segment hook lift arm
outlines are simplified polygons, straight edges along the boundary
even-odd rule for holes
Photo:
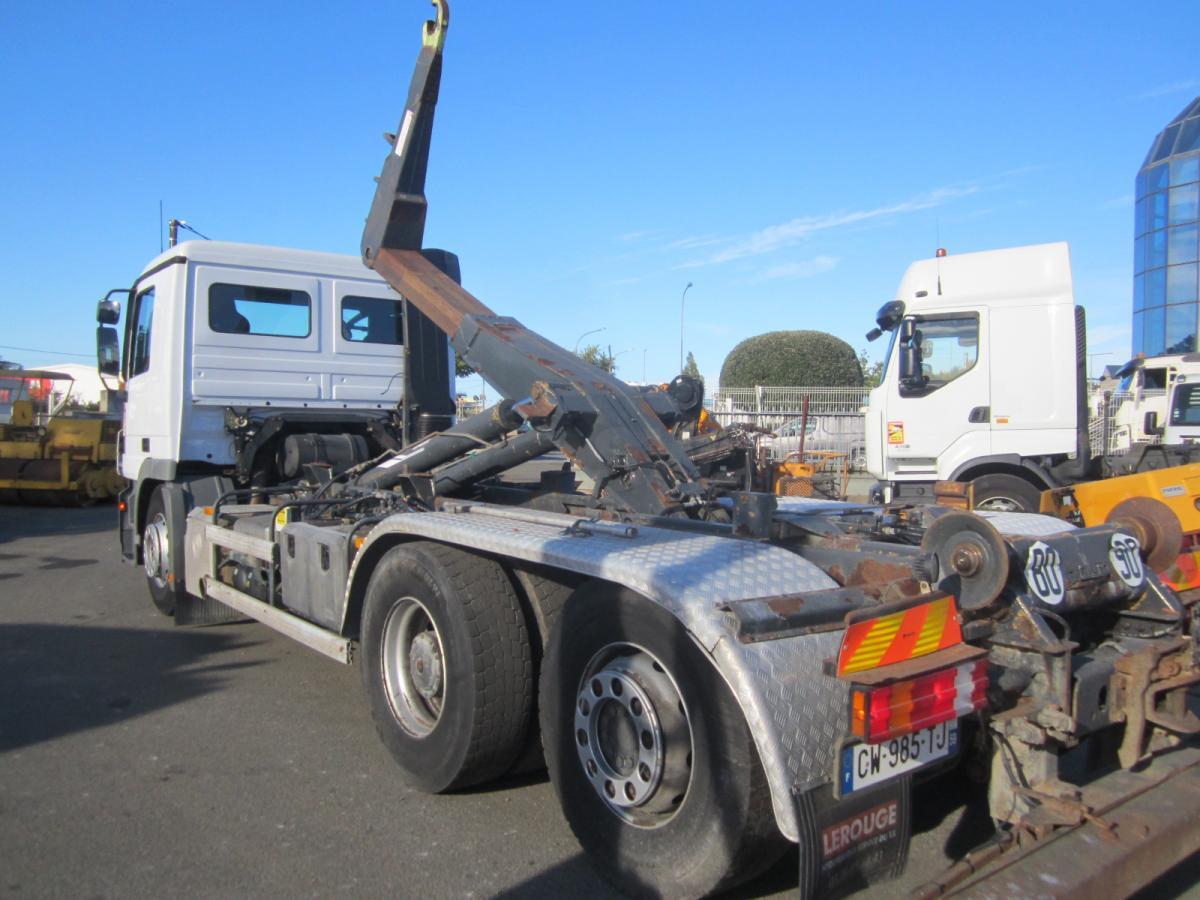
[[[699,515],[709,504],[709,488],[682,447],[671,437],[663,423],[679,415],[667,394],[639,391],[506,316],[502,318],[444,273],[422,251],[426,210],[425,181],[449,15],[447,0],[433,0],[437,19],[425,23],[422,46],[415,65],[404,114],[395,135],[386,135],[392,147],[384,163],[362,238],[363,261],[449,335],[457,353],[492,384],[536,430],[549,431],[560,450],[595,481],[598,500],[618,513]]]

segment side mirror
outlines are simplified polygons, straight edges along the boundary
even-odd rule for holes
[[[925,387],[927,380],[922,367],[922,360],[926,352],[923,346],[922,335],[913,319],[909,318],[902,321],[899,327],[899,347],[898,351],[899,365],[899,383],[902,388],[917,389]]]
[[[1163,433],[1163,429],[1159,426],[1157,412],[1153,411],[1145,412],[1143,430],[1146,435],[1159,436]]]
[[[118,323],[120,318],[120,302],[105,299],[98,302],[97,307],[96,319],[99,324],[104,325],[114,325]]]
[[[121,308],[121,301],[112,299],[114,294],[130,294],[130,289],[113,289],[106,294],[105,298],[98,302],[96,316],[98,324],[105,325],[115,325],[119,323]]]
[[[120,361],[119,340],[117,330],[109,325],[102,325],[97,328],[97,363],[98,371],[103,375],[118,375],[120,370]]]
[[[899,351],[899,381],[902,386],[912,388],[923,386],[923,377],[921,365],[921,347],[908,344],[901,347]]]

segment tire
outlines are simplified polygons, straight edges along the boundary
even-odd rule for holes
[[[142,534],[143,569],[146,575],[148,589],[155,607],[165,616],[173,616],[177,606],[185,598],[186,591],[179,558],[181,547],[180,541],[171,532],[163,496],[164,487],[159,486],[154,489],[148,508]]]
[[[672,616],[633,593],[600,583],[582,588],[562,611],[543,662],[539,694],[542,735],[549,772],[569,825],[602,874],[634,895],[693,897],[728,888],[766,869],[788,846],[776,828],[767,781],[744,718],[721,677]]]
[[[1040,505],[1040,492],[1034,485],[1020,477],[1004,474],[992,474],[973,479],[974,509],[1010,512],[1037,512]]]
[[[500,776],[512,766],[522,748],[531,717],[533,698],[533,672],[529,638],[516,592],[500,564],[449,546],[417,541],[394,548],[383,555],[367,586],[361,636],[364,686],[376,730],[412,785],[431,794],[479,784]]]

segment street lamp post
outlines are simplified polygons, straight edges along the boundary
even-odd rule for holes
[[[1097,353],[1088,353],[1088,370],[1089,368],[1088,377],[1095,377],[1092,373],[1092,362],[1095,358],[1113,355],[1113,352],[1101,352]]]
[[[588,331],[587,331],[580,335],[575,344],[574,353],[578,354],[579,345],[583,338],[591,334],[598,333],[605,330],[605,327],[602,327]]]
[[[643,350],[643,373],[641,382],[644,384],[646,383],[646,356],[648,352],[648,347]]]
[[[679,371],[682,372],[684,365],[684,312],[686,293],[693,286],[693,282],[688,282],[682,293],[681,298],[680,333],[680,354]]]

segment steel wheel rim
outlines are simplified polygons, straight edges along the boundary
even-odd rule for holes
[[[994,496],[976,504],[975,510],[998,512],[1025,512],[1023,504],[1018,501],[1006,496]]]
[[[575,698],[573,739],[584,776],[606,807],[626,824],[649,829],[666,825],[683,807],[689,790],[694,742],[688,712],[679,689],[666,667],[644,647],[616,642],[597,651],[583,671]]]
[[[389,705],[396,720],[407,733],[418,738],[426,737],[436,728],[444,708],[446,688],[445,656],[442,637],[428,609],[415,597],[407,596],[400,599],[389,612],[383,626],[382,648],[383,684]]]
[[[167,539],[167,524],[163,513],[158,513],[146,526],[143,533],[143,564],[146,575],[158,588],[166,588],[166,575],[170,565],[169,545]]]

